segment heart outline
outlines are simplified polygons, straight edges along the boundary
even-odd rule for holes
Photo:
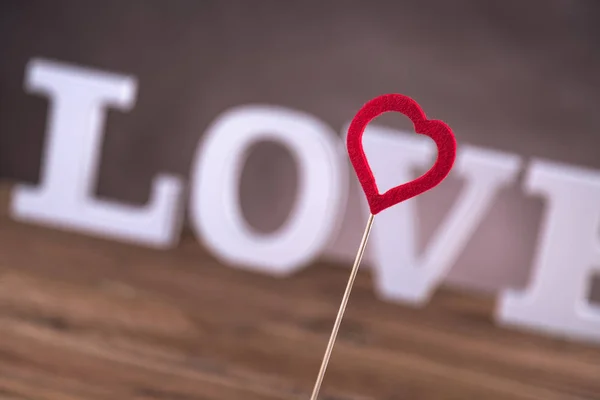
[[[347,140],[347,148],[350,160],[365,194],[370,208],[371,214],[375,215],[382,211],[399,203],[421,194],[435,187],[445,179],[454,165],[456,154],[456,140],[452,129],[442,121],[436,120],[428,120],[424,112],[416,101],[409,97],[401,94],[386,94],[377,97],[366,103],[357,113],[348,128]],[[372,120],[386,112],[400,112],[409,118],[412,122],[416,133],[428,136],[435,142],[437,149],[437,158],[432,167],[424,174],[412,181],[402,184],[390,189],[381,195],[363,149],[362,138],[366,127]]]

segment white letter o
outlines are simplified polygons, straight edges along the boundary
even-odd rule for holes
[[[190,210],[193,227],[206,246],[222,261],[231,265],[256,271],[279,275],[289,274],[309,263],[321,252],[336,229],[346,203],[347,192],[348,168],[344,156],[342,143],[328,126],[312,116],[280,107],[262,106],[241,106],[222,114],[207,130],[203,145],[196,154],[191,173],[191,199]],[[268,234],[258,234],[249,229],[240,207],[238,194],[240,177],[249,147],[259,141],[276,141],[290,150],[297,164],[299,183],[296,200],[290,214],[282,227],[275,232]]]

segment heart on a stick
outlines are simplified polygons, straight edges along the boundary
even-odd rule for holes
[[[375,215],[385,209],[423,193],[435,187],[446,178],[453,166],[456,156],[456,141],[453,133],[449,126],[438,120],[428,120],[422,109],[412,98],[399,94],[387,94],[375,98],[366,103],[358,112],[350,124],[347,137],[347,146],[349,157],[365,194],[370,208],[371,214]],[[363,149],[362,137],[367,124],[375,118],[386,112],[400,112],[406,116],[412,121],[416,133],[428,136],[434,141],[437,147],[437,158],[434,164],[425,174],[410,182],[402,184],[380,194],[373,174]]]

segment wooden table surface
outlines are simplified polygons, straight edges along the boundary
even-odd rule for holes
[[[241,271],[221,265],[202,249],[191,234],[185,234],[180,247],[171,251],[156,251],[13,222],[7,216],[7,190],[2,191],[0,229],[0,399],[95,400],[308,399],[348,275],[348,269],[321,263],[288,278],[278,279]],[[370,273],[362,271],[358,278],[323,387],[321,399],[490,399],[600,399],[600,349],[498,328],[492,322],[493,300],[441,289],[430,304],[422,310],[380,302],[374,297]]]

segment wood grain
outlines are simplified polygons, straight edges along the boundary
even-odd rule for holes
[[[348,275],[348,269],[320,262],[288,278],[271,278],[223,266],[206,253],[192,235],[186,233],[179,248],[169,251],[151,250],[18,223],[7,217],[8,192],[5,186],[1,191],[0,258],[0,399],[97,400],[308,399]],[[380,302],[373,293],[371,275],[366,271],[360,272],[324,384],[321,399],[338,400],[371,399],[513,399],[517,400],[600,399],[600,348],[495,327],[492,320],[493,299],[441,289],[427,307],[417,309]]]

